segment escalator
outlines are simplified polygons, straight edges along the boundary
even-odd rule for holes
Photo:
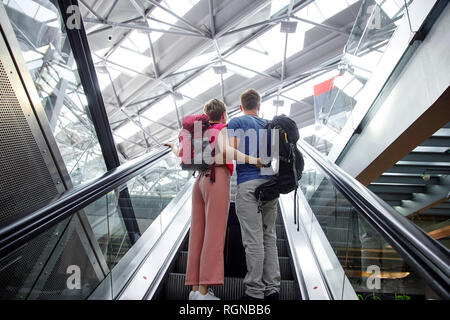
[[[42,208],[9,226],[0,230],[0,276],[3,299],[79,299],[126,300],[130,299],[177,300],[187,299],[189,288],[183,285],[187,258],[191,194],[193,178],[189,173],[179,170],[177,159],[164,148],[134,160],[99,178],[65,193]],[[328,160],[305,142],[300,142],[300,148],[305,157],[306,164],[297,199],[291,194],[280,196],[277,222],[277,246],[282,279],[280,298],[286,300],[331,299],[422,299],[449,298],[449,251],[387,205],[375,195]],[[244,293],[245,259],[233,203],[231,202],[225,247],[225,285],[212,288],[217,296],[225,300],[239,299]],[[136,230],[126,229],[132,224],[121,214],[131,208],[119,206],[118,196],[126,187],[129,192],[129,203],[134,208]],[[41,250],[42,240],[50,234],[54,237],[53,246],[46,245],[47,259],[29,259],[26,253]],[[26,279],[29,267],[33,269],[37,279],[32,283]],[[294,219],[294,201],[298,202],[298,218]],[[134,241],[132,231],[140,235]]]
[[[234,203],[231,203],[230,207],[227,231],[227,236],[225,242],[224,259],[225,263],[224,267],[225,275],[223,286],[213,286],[212,288],[216,296],[224,300],[237,300],[244,296],[245,290],[243,279],[246,273],[245,258],[245,253],[242,245],[239,227],[239,223],[236,215]],[[291,269],[291,261],[288,244],[281,215],[278,214],[276,222],[277,243],[278,255],[281,277],[280,300],[299,300],[301,296],[298,286]],[[177,256],[173,266],[166,279],[159,294],[155,299],[164,300],[185,300],[189,293],[190,287],[184,285],[188,254],[188,237],[182,245],[182,249]]]
[[[377,196],[324,157],[306,142],[300,141],[299,147],[305,156],[305,171],[300,184],[302,191],[299,195],[300,201],[308,210],[300,210],[300,223],[304,226],[318,259],[318,263],[326,278],[331,294],[335,298],[343,297],[348,294],[348,288],[361,300],[400,300],[433,299],[447,295],[449,287],[448,268],[450,262],[448,249],[430,237],[412,222],[400,214]],[[433,275],[441,278],[441,285],[437,286],[425,273],[432,270]],[[431,256],[438,257],[439,263],[431,262]]]

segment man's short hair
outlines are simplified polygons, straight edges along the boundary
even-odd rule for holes
[[[209,117],[211,121],[219,121],[221,118],[224,112],[226,112],[226,107],[224,103],[221,100],[217,99],[211,99],[204,107],[204,113]]]
[[[256,109],[261,102],[261,98],[259,94],[256,90],[252,89],[249,89],[242,93],[240,98],[241,102],[241,106],[242,106],[244,110],[252,110]]]

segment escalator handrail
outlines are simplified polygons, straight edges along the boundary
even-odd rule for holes
[[[43,207],[0,229],[0,257],[4,256],[58,223],[100,198],[107,194],[148,169],[148,166],[171,152],[169,147],[163,147],[151,153],[143,155],[124,164],[106,173],[102,176],[91,181],[76,187],[61,194],[55,199]]]
[[[436,240],[432,238],[421,229],[386,203],[366,187],[334,163],[329,160],[307,142],[300,139],[298,145],[303,154],[307,154],[323,171],[330,179],[332,183],[358,210],[366,219],[392,246],[405,260],[426,282],[437,294],[446,299],[450,299],[450,273],[449,269],[450,261],[450,251]]]

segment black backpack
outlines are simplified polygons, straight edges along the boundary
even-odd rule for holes
[[[298,181],[301,179],[304,166],[304,159],[297,147],[297,142],[299,138],[299,131],[295,122],[284,114],[273,118],[264,128],[268,130],[273,129],[279,129],[279,169],[277,174],[270,176],[269,180],[256,188],[255,192],[255,196],[258,200],[260,212],[263,201],[269,201],[278,198],[280,194],[286,194],[295,190],[295,200],[297,196]],[[296,223],[296,201],[294,201],[294,223]]]

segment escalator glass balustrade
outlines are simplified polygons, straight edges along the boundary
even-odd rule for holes
[[[189,172],[179,170],[178,160],[170,153],[151,163],[137,175],[84,207],[80,210],[52,227],[40,233],[18,248],[0,257],[0,300],[11,299],[30,299],[34,300],[51,299],[85,299],[90,297],[96,299],[114,299],[143,258],[142,243],[155,243],[175,216],[163,213],[177,194],[185,188],[192,176]],[[82,189],[86,185],[81,185],[71,191]],[[146,231],[147,239],[141,239]],[[152,237],[152,241],[148,241],[148,235]]]
[[[301,193],[298,200],[300,205],[300,220],[315,252],[334,299],[341,299],[345,297],[347,291],[354,291],[360,300],[398,300],[437,299],[438,296],[421,277],[392,246],[388,240],[368,222],[366,217],[356,207],[335,185],[323,169],[305,153],[305,169],[300,184]],[[337,261],[330,258],[337,257]]]

